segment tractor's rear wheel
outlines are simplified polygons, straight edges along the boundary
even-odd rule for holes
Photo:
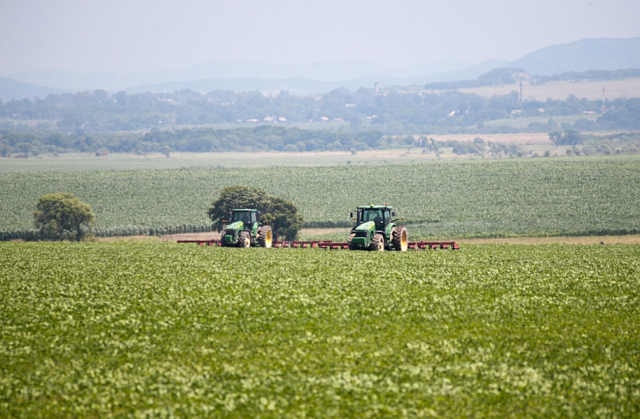
[[[261,226],[258,232],[258,235],[257,239],[260,246],[261,247],[267,248],[271,248],[272,246],[273,238],[272,231],[270,227],[271,226]]]
[[[399,251],[407,251],[408,247],[408,234],[406,229],[403,225],[402,227],[395,227],[392,236],[392,241],[394,248],[394,250]]]
[[[373,251],[384,251],[384,236],[381,234],[375,234],[369,249]]]
[[[354,250],[356,249],[354,245],[353,244],[353,238],[355,237],[355,233],[351,233],[349,238],[348,241],[348,246],[349,250]]]
[[[249,232],[246,231],[242,231],[238,239],[238,247],[245,248],[251,247],[250,246],[250,236]]]

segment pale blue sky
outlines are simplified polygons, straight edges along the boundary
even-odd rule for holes
[[[216,1],[193,0],[171,1],[116,0],[102,1],[60,0],[0,0],[0,74],[32,70],[62,69],[80,72],[143,72],[182,67],[218,59],[284,64],[344,61],[362,59],[392,67],[427,63],[448,59],[464,60],[473,63],[491,59],[514,60],[541,47],[587,38],[610,37],[623,38],[640,36],[640,0],[538,0],[534,1],[484,0],[417,1],[335,0],[324,1],[244,0]]]

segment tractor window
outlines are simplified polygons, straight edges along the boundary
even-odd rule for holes
[[[390,212],[388,211],[384,211],[384,219],[386,223],[390,222]]]
[[[382,211],[377,209],[370,209],[368,210],[364,210],[363,213],[363,219],[362,217],[363,222],[374,221],[377,223],[381,223],[383,219],[382,216]]]
[[[252,212],[251,215],[251,222],[252,224],[257,222],[256,216],[256,212]]]
[[[248,212],[234,212],[232,222],[242,221],[245,225],[250,223],[250,216]]]

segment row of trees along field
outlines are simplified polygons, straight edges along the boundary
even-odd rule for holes
[[[298,128],[266,125],[249,128],[223,129],[199,128],[172,130],[160,130],[155,128],[146,133],[136,133],[98,134],[79,131],[68,133],[45,131],[30,131],[0,130],[0,157],[25,157],[36,156],[42,153],[93,152],[100,151],[143,154],[150,153],[163,153],[169,157],[171,152],[210,152],[243,151],[248,152],[271,151],[299,152],[310,151],[348,151],[355,152],[372,149],[401,148],[420,148],[425,153],[437,153],[449,147],[453,153],[460,155],[470,154],[481,155],[515,155],[524,151],[519,146],[485,142],[479,135],[472,143],[455,140],[437,141],[427,136],[383,136],[382,132],[373,130],[357,131],[304,130]],[[637,154],[640,150],[640,133],[623,133],[603,135],[585,135],[573,130],[551,131],[550,138],[557,146],[563,145],[582,146],[585,154]]]
[[[62,131],[108,132],[195,125],[272,120],[293,123],[321,122],[327,120],[345,121],[344,126],[354,131],[376,129],[387,135],[445,133],[480,133],[547,132],[557,126],[552,117],[565,116],[582,116],[586,113],[601,113],[602,102],[578,98],[572,95],[563,100],[529,100],[521,101],[517,92],[485,98],[479,95],[455,91],[423,92],[410,93],[392,89],[378,95],[373,89],[361,88],[354,92],[341,87],[318,98],[290,94],[283,92],[275,96],[265,96],[259,92],[214,91],[204,94],[188,90],[165,93],[110,94],[103,90],[73,94],[52,94],[43,99],[0,102],[0,119],[6,120],[0,128],[13,128],[17,123],[21,129],[29,129],[28,121],[53,121],[54,129]],[[608,111],[595,119],[584,117],[559,128],[583,131],[640,129],[640,99],[616,99],[607,103]],[[533,122],[521,129],[510,125],[490,126],[486,122],[511,118],[536,117],[550,117],[545,123]]]
[[[263,189],[240,185],[222,188],[217,199],[213,201],[207,212],[208,216],[211,220],[213,229],[218,230],[222,229],[231,209],[242,208],[258,209],[260,213],[260,222],[270,225],[276,237],[280,236],[289,240],[295,239],[299,230],[304,226],[303,216],[298,213],[298,209],[294,203],[281,197],[270,195]],[[63,240],[80,241],[93,237],[93,229],[96,222],[96,218],[90,206],[70,193],[50,193],[39,197],[34,214],[34,223],[36,230],[15,238],[31,240]],[[12,238],[9,234],[6,238]]]

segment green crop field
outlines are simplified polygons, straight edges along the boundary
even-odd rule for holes
[[[0,229],[4,238],[23,237],[32,227],[32,219],[38,197],[49,192],[71,192],[92,206],[97,217],[96,234],[103,235],[160,234],[209,230],[206,208],[223,187],[240,184],[265,188],[270,193],[288,198],[296,204],[312,227],[349,226],[349,211],[360,205],[388,203],[396,208],[408,224],[410,237],[487,237],[517,235],[541,235],[636,234],[640,230],[640,159],[630,158],[582,158],[562,160],[536,159],[520,161],[325,167],[295,167],[114,171],[26,173],[0,173]]]
[[[241,250],[172,244],[78,243],[0,243],[0,418],[163,417],[298,418],[395,417],[578,417],[637,418],[640,413],[640,246],[470,245],[459,251],[388,252],[384,253],[289,249],[263,249]]]

